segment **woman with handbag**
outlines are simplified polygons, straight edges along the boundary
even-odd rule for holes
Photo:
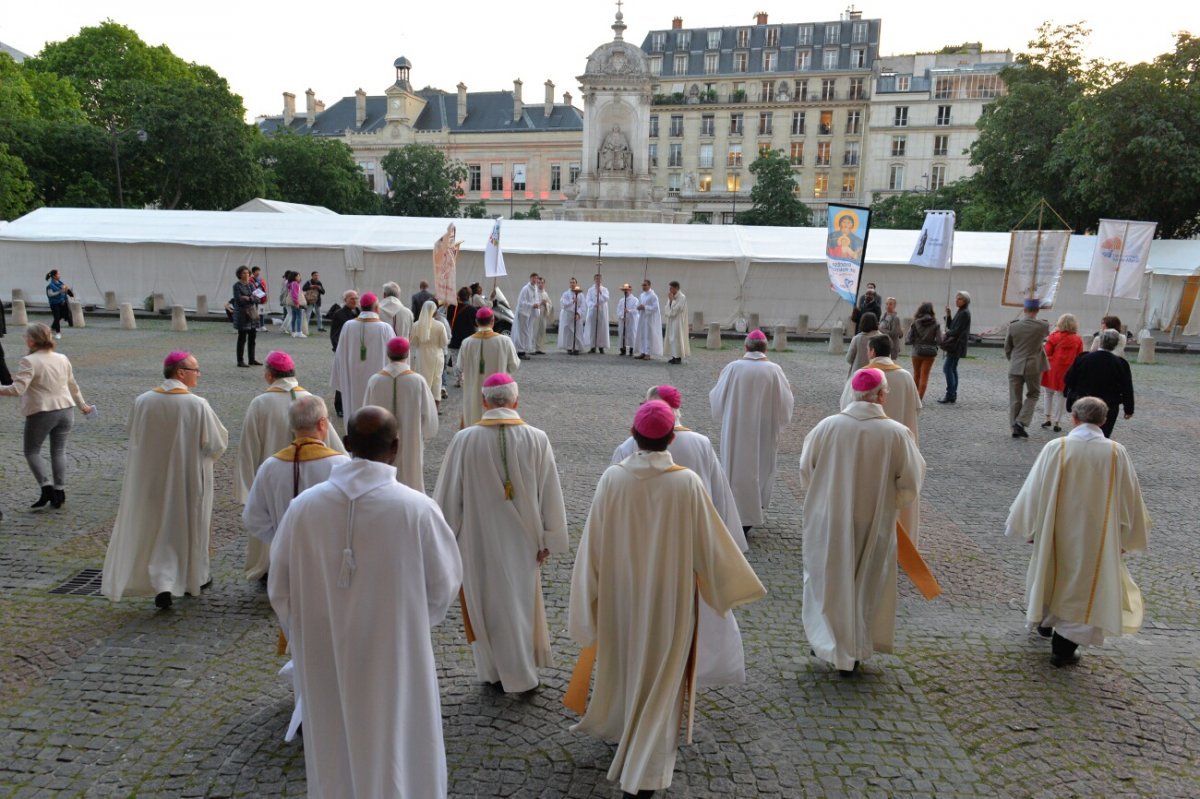
[[[255,294],[256,288],[250,278],[250,271],[244,264],[236,270],[237,281],[233,287],[233,324],[238,333],[238,338],[236,348],[237,366],[245,368],[254,365],[262,365],[255,359],[255,349],[259,318],[259,302]],[[242,357],[248,348],[248,362]]]
[[[906,335],[905,341],[911,348],[912,369],[919,396],[923,400],[932,366],[936,359],[943,338],[941,328],[936,318],[932,302],[926,301],[919,306]]]

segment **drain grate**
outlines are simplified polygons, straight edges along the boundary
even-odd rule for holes
[[[101,588],[102,570],[93,568],[88,568],[81,571],[56,588],[51,589],[49,593],[54,594],[80,596],[101,596]]]

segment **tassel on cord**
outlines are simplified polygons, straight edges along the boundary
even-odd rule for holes
[[[360,348],[359,352],[360,356],[360,361],[365,361],[367,358],[367,347],[365,343],[365,326],[360,326]]]
[[[347,588],[356,569],[355,557],[351,547],[353,530],[354,500],[350,500],[345,544],[337,585],[341,588]]]

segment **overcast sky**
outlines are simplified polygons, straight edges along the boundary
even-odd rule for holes
[[[512,89],[512,79],[523,79],[525,102],[541,102],[547,78],[556,83],[556,101],[569,90],[580,107],[576,80],[591,50],[610,39],[615,4],[598,0],[523,0],[507,3],[460,0],[408,3],[267,2],[219,0],[177,4],[159,0],[53,0],[48,2],[6,0],[0,4],[0,41],[30,55],[108,17],[131,28],[151,45],[164,44],[182,58],[214,67],[244,100],[249,117],[282,112],[282,91],[297,94],[297,110],[304,110],[304,91],[311,87],[328,105],[360,88],[378,95],[394,80],[393,60],[403,54],[413,62],[412,81],[417,88],[430,85],[450,91],[462,80],[472,91]],[[1176,30],[1200,34],[1200,4],[1183,0],[1146,0],[1132,6],[1103,0],[1001,0],[997,2],[932,3],[897,0],[886,4],[863,2],[857,6],[866,18],[882,17],[882,55],[933,50],[952,43],[979,41],[988,49],[1024,50],[1040,22],[1086,22],[1092,29],[1088,56],[1114,61],[1140,62],[1172,49]],[[672,17],[682,15],[685,27],[752,25],[755,11],[767,11],[773,24],[838,20],[848,3],[816,2],[802,4],[737,0],[629,0],[623,4],[628,40],[639,45],[648,30],[670,28]],[[365,7],[375,10],[369,19],[352,15]]]

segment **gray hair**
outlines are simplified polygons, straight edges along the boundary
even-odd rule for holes
[[[481,392],[484,399],[491,405],[497,407],[510,407],[516,403],[518,399],[518,386],[516,382],[512,382],[495,386],[482,388]]]
[[[1100,345],[1104,350],[1111,351],[1115,349],[1119,342],[1120,336],[1119,331],[1111,329],[1106,329],[1100,333]]]
[[[348,289],[343,292],[342,299],[344,303],[351,295],[358,296],[358,292],[353,289]]]
[[[384,297],[401,297],[401,290],[399,285],[396,282],[390,281],[383,284],[382,291]]]
[[[329,418],[326,404],[322,397],[309,394],[298,398],[289,406],[289,427],[294,435],[302,431],[311,431],[316,428],[320,420]]]
[[[960,297],[964,299],[968,304],[971,302],[971,298],[968,292],[964,290],[956,291],[956,297]]]
[[[1071,414],[1078,422],[1100,426],[1106,421],[1108,413],[1108,405],[1101,399],[1092,395],[1075,400],[1071,409]]]
[[[862,391],[852,391],[854,401],[873,401],[882,395],[887,393],[888,385],[886,380],[876,387]]]

